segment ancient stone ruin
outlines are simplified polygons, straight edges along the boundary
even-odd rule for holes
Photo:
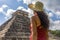
[[[8,21],[8,25],[5,26],[4,28],[7,29],[5,30],[7,32],[3,33],[4,35],[3,37],[2,36],[0,40],[29,40],[29,35],[30,35],[30,29],[29,29],[29,26],[30,26],[30,18],[28,17],[28,12],[22,11],[22,10],[18,10],[12,14],[12,18],[10,19],[10,21]],[[11,22],[11,23],[9,23],[9,22]],[[11,24],[11,25],[10,24]],[[9,25],[10,25],[10,26]]]

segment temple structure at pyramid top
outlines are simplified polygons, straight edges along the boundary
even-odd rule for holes
[[[30,28],[30,18],[28,16],[28,12],[22,11],[23,10],[18,10],[11,15],[13,15],[11,19],[5,24],[4,25],[4,26],[1,31],[1,35],[2,35],[4,36],[0,37],[0,40],[29,40],[30,30],[29,26]]]

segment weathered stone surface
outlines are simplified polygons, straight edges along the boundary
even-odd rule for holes
[[[29,40],[30,30],[29,28],[30,24],[30,19],[28,17],[28,13],[24,11],[20,10],[19,10],[14,13],[15,15],[13,16],[16,16],[15,19],[12,24],[8,30],[5,34],[5,36],[1,39],[4,40]]]

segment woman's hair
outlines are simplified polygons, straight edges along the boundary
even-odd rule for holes
[[[49,20],[47,14],[42,11],[35,11],[38,15],[39,18],[41,22],[41,24],[43,27],[44,28],[49,28]]]

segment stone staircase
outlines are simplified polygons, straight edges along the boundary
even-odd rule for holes
[[[6,26],[2,28],[4,29],[0,31],[0,40],[3,38],[1,37],[4,37],[6,32],[7,32],[10,27],[11,26],[13,21],[14,21],[15,17],[11,18],[9,22],[5,25],[3,26]]]
[[[29,40],[30,30],[29,28],[30,24],[30,20],[27,15],[24,11],[19,10],[14,13],[15,15],[14,20],[8,24],[7,23],[7,27],[5,28],[7,31],[3,34],[5,34],[3,38],[2,36],[2,40]],[[10,26],[9,27],[9,25],[10,25]],[[7,28],[8,28],[9,29],[7,29]]]

